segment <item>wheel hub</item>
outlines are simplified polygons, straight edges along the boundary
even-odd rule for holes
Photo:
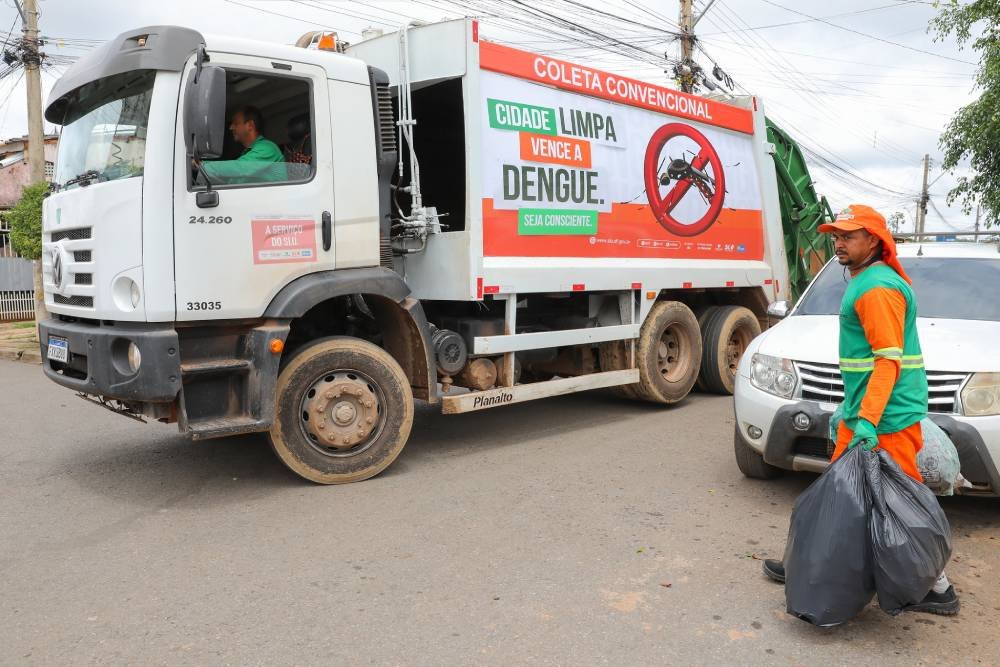
[[[340,450],[351,449],[363,443],[371,436],[379,421],[379,401],[367,383],[357,376],[339,375],[331,379],[324,378],[315,383],[308,392],[303,417],[303,424],[314,441],[322,445]]]
[[[668,328],[662,335],[657,350],[657,361],[660,372],[664,375],[668,375],[677,360],[678,350],[678,342],[672,331]]]

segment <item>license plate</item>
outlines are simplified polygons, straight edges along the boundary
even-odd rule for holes
[[[56,337],[50,337],[48,343],[47,357],[51,360],[63,362],[68,362],[69,353],[68,340]]]

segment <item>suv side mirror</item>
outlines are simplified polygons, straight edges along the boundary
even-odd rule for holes
[[[210,65],[204,65],[190,72],[185,90],[184,109],[183,113],[185,142],[188,153],[196,159],[210,159],[220,157],[224,151],[226,96],[226,71],[221,67]]]
[[[791,305],[789,301],[782,300],[774,302],[768,307],[767,312],[768,316],[780,319],[785,318],[791,310]]]

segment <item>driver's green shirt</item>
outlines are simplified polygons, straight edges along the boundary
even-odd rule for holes
[[[252,144],[236,160],[205,161],[202,166],[213,184],[272,182],[284,181],[289,178],[283,154],[277,144],[259,135]]]

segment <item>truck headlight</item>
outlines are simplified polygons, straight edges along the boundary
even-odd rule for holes
[[[1000,373],[974,373],[961,392],[961,402],[965,416],[989,416],[1000,415]]]
[[[752,357],[750,377],[752,385],[761,390],[776,396],[784,398],[790,398],[797,384],[797,375],[791,361],[787,359],[760,354],[756,354]]]

